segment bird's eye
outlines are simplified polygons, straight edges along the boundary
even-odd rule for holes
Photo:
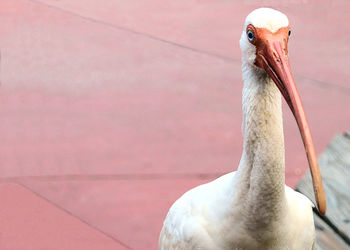
[[[248,40],[251,42],[254,41],[255,37],[254,32],[252,30],[248,30],[247,33]]]
[[[289,29],[288,36],[292,35],[291,34],[291,29]]]

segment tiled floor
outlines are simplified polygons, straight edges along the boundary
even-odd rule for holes
[[[28,250],[51,249],[90,250],[104,249],[108,250],[123,249],[128,249],[127,246],[108,235],[95,229],[95,226],[89,224],[73,216],[68,212],[63,209],[60,209],[55,205],[18,184],[7,183],[5,184],[0,184],[0,230],[1,234],[0,243],[0,249],[5,250]]]
[[[241,83],[239,39],[245,17],[252,9],[264,5],[265,1],[178,1],[160,0],[124,1],[13,0],[0,2],[1,89],[0,94],[0,176],[6,184],[0,185],[0,194],[8,195],[3,202],[7,204],[0,217],[5,223],[0,227],[1,243],[9,249],[17,249],[14,244],[33,227],[31,238],[25,237],[22,244],[32,245],[31,240],[38,239],[32,249],[87,249],[85,242],[93,249],[124,249],[123,244],[133,249],[155,249],[163,218],[171,204],[186,190],[237,168],[242,148],[241,123]],[[289,17],[293,29],[289,47],[292,66],[310,124],[318,154],[322,151],[334,134],[350,129],[350,92],[348,62],[350,58],[350,25],[349,18],[350,4],[345,1],[279,1],[268,1],[269,5],[284,11]],[[296,123],[289,110],[285,108],[286,175],[288,184],[294,186],[307,168],[306,158]],[[66,245],[48,244],[63,239],[70,242]],[[12,209],[23,198],[25,202],[19,209]],[[23,227],[17,220],[29,220]],[[46,199],[41,199],[28,189]],[[16,221],[8,219],[17,215]]]

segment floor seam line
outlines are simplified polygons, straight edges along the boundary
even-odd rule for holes
[[[97,227],[92,225],[88,222],[81,218],[75,215],[68,210],[59,205],[40,194],[26,185],[20,182],[11,182],[21,186],[35,195],[40,198],[44,200],[55,207],[67,214],[75,218],[84,224],[96,231],[102,234],[116,242],[126,248],[131,250],[134,248],[132,248],[118,239],[107,233],[103,231]]]
[[[198,49],[178,43],[154,36],[150,34],[130,29],[126,27],[121,26],[98,20],[90,17],[84,16],[72,11],[67,10],[45,3],[44,3],[39,0],[25,0],[27,1],[42,5],[55,10],[77,17],[81,18],[81,19],[102,25],[112,28],[135,34],[141,36],[146,37],[155,41],[165,43],[173,46],[191,51],[200,54],[213,57],[219,59],[233,63],[237,64],[241,64],[240,60],[231,57],[227,57],[208,51]],[[346,95],[350,95],[350,89],[337,85],[332,84],[322,81],[313,79],[299,74],[295,74],[295,76],[314,82],[314,84],[308,84],[316,86],[315,85],[319,88],[325,88],[322,85],[335,90],[341,93]]]
[[[156,41],[172,45],[176,47],[177,47],[195,52],[201,54],[213,57],[227,61],[240,64],[240,61],[234,58],[230,57],[223,56],[212,52],[198,49],[175,42],[164,39],[150,34],[138,31],[125,27],[118,25],[113,24],[106,22],[93,18],[81,15],[75,12],[67,10],[48,4],[42,2],[38,0],[26,0],[32,2],[63,12],[82,19],[88,21],[106,26],[112,28],[116,29],[135,34],[141,36],[143,36]]]
[[[106,174],[102,174],[86,175],[82,174],[74,175],[52,175],[30,176],[22,176],[4,177],[0,177],[0,183],[19,181],[53,181],[51,182],[60,181],[97,181],[120,180],[146,180],[165,179],[169,180],[184,179],[206,179],[218,177],[223,175],[228,172],[218,172],[216,173],[199,173],[169,174],[165,173],[153,174],[110,174],[112,175]]]

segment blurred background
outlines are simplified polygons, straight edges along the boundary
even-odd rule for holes
[[[35,249],[55,242],[57,249],[156,249],[162,223],[171,204],[188,189],[211,180],[237,168],[242,150],[241,119],[241,91],[242,87],[239,41],[246,15],[257,7],[273,7],[288,15],[292,29],[289,50],[292,69],[307,113],[317,152],[321,153],[335,134],[350,129],[350,88],[349,84],[350,38],[350,3],[344,0],[328,1],[291,0],[279,1],[189,0],[184,1],[154,0],[127,1],[123,0],[13,0],[0,2],[0,50],[1,54],[0,83],[0,203],[4,205],[0,210],[0,231],[5,240],[0,239],[3,249]],[[286,182],[294,188],[308,167],[297,124],[284,102],[284,115],[286,154]],[[24,238],[32,242],[24,248],[16,248]]]

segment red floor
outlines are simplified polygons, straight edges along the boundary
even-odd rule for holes
[[[7,249],[126,249],[155,249],[159,232],[168,207],[186,190],[237,168],[242,148],[241,123],[241,83],[239,39],[245,16],[253,9],[263,5],[256,1],[181,1],[157,0],[125,1],[13,0],[0,2],[0,48],[1,54],[0,77],[1,83],[0,90],[0,178],[6,184],[0,185],[0,203],[5,205],[0,214],[0,245]],[[349,19],[350,3],[343,1],[293,1],[287,6],[285,0],[272,5],[285,12],[289,17],[293,29],[289,47],[292,66],[314,137],[317,152],[321,153],[334,134],[350,129],[350,92],[348,63],[350,59],[350,24]],[[285,108],[286,175],[288,184],[294,186],[307,168],[306,157],[296,124],[289,110]]]

